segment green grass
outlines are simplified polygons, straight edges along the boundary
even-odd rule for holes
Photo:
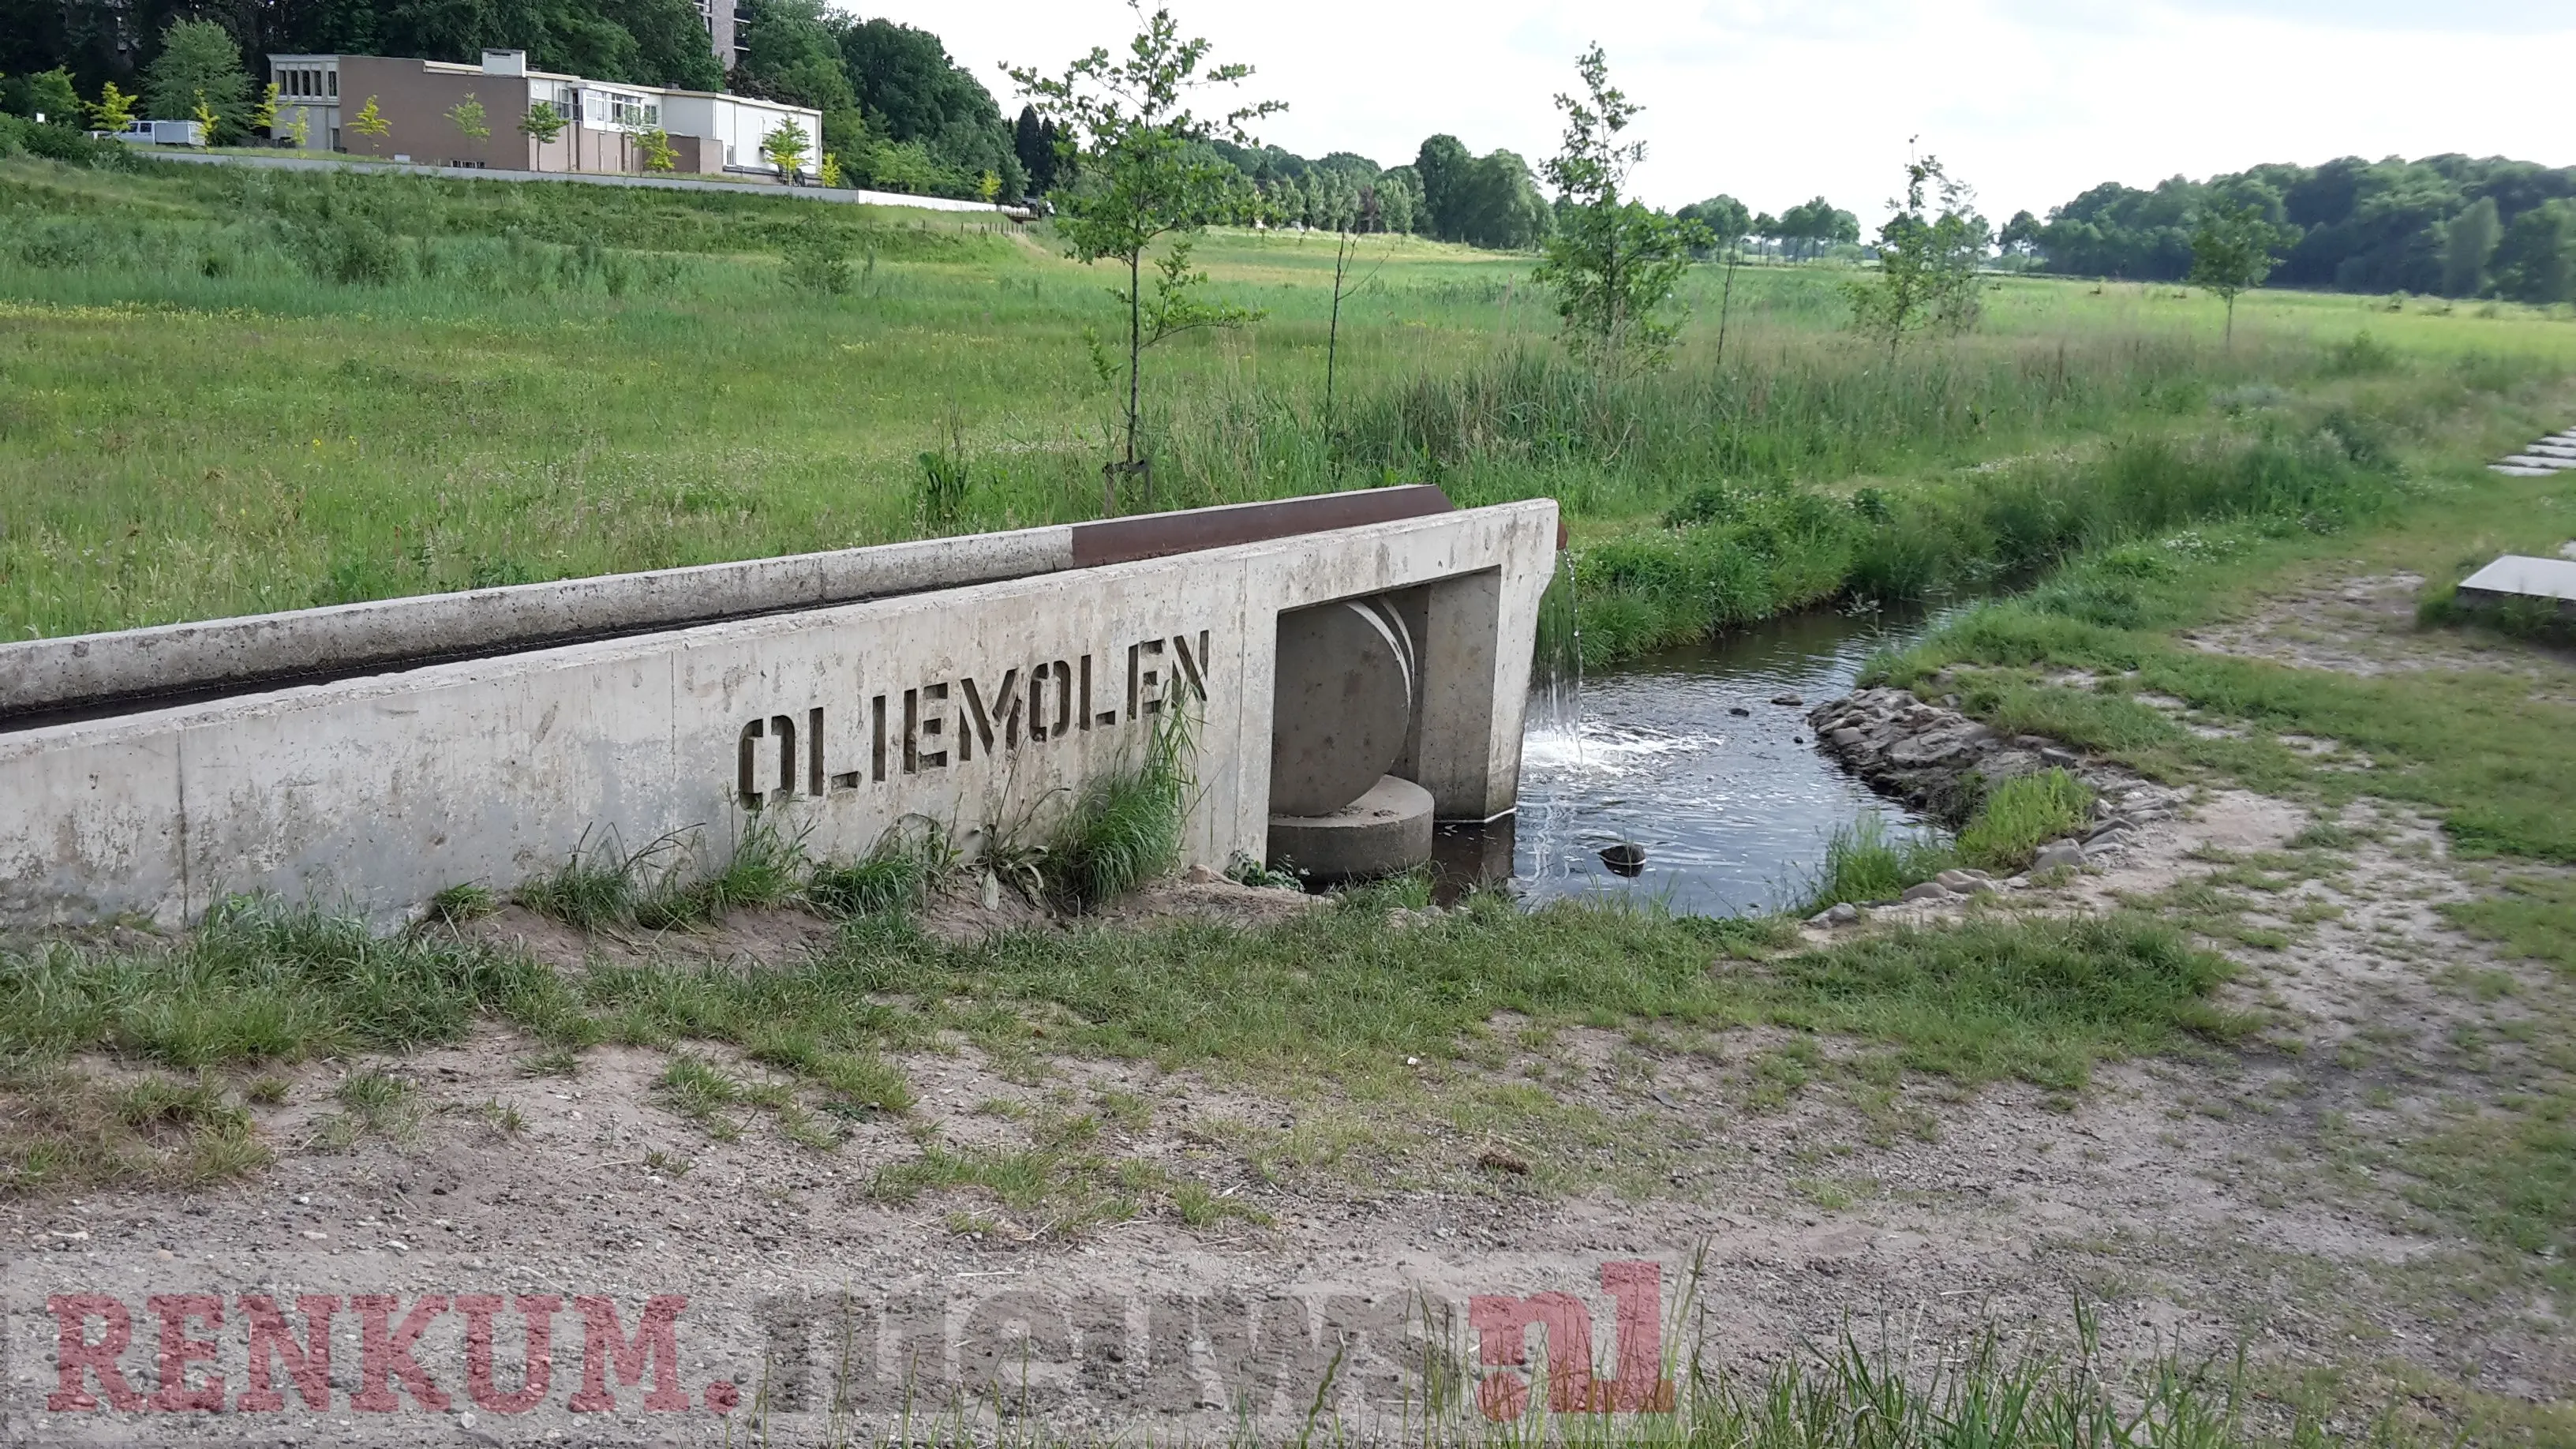
[[[2465,902],[2445,904],[2440,908],[2444,916],[2472,936],[2498,943],[2513,955],[2543,961],[2576,978],[2576,882],[2560,874],[2513,873],[2501,878],[2496,892]]]
[[[226,1071],[355,1051],[389,1051],[460,1040],[479,1017],[500,1019],[562,1044],[520,1064],[529,1075],[571,1075],[580,1045],[609,1039],[676,1051],[659,1089],[671,1108],[720,1137],[740,1134],[744,1104],[769,1109],[784,1134],[824,1151],[838,1141],[812,1118],[906,1113],[913,1097],[888,1055],[965,1035],[1002,1063],[1039,1053],[1144,1058],[1282,1090],[1300,1084],[1380,1100],[1420,1090],[1414,1060],[1465,1062],[1499,1013],[1541,1024],[1657,1020],[1714,1029],[1765,1022],[1858,1036],[1897,1052],[1908,1065],[1972,1083],[2014,1076],[2053,1087],[2078,1086],[2096,1060],[2229,1038],[2234,1028],[2205,1002],[2224,968],[2142,923],[2007,925],[1784,957],[1779,932],[1567,903],[1527,914],[1490,895],[1404,933],[1383,930],[1383,897],[1362,892],[1341,908],[1258,932],[1182,922],[1146,930],[1029,931],[956,947],[921,937],[898,916],[854,920],[834,950],[813,962],[750,973],[690,966],[594,967],[563,977],[518,956],[408,933],[376,938],[354,923],[252,902],[232,905],[169,949],[122,953],[54,945],[0,964],[0,1034],[27,1083],[93,1050],[189,1069]],[[374,1068],[343,1083],[336,1141],[401,1130],[409,1089]],[[76,1123],[12,1138],[10,1170],[32,1181],[78,1174],[58,1163]],[[748,1084],[690,1049],[692,1043],[732,1044],[784,1077]],[[1713,948],[1758,968],[1711,973]],[[13,1089],[14,1114],[55,1112]]]
[[[1881,902],[1897,898],[1907,888],[1961,865],[2010,873],[2027,868],[2041,843],[2075,832],[2090,819],[2092,789],[2066,770],[2054,768],[2006,780],[1974,796],[1976,803],[1954,839],[1945,840],[1930,830],[1894,830],[1878,815],[1866,814],[1830,834],[1823,857],[1799,887],[1791,913],[1808,916],[1840,902]]]
[[[1987,793],[1973,820],[1959,833],[1955,846],[1960,857],[1974,866],[2017,873],[2031,863],[2040,845],[2079,830],[2090,820],[2094,791],[2067,770],[2053,768],[2006,780]]]
[[[1954,850],[1932,833],[1891,829],[1880,815],[1864,813],[1849,826],[1837,828],[1828,839],[1822,859],[1804,885],[1793,914],[1810,915],[1840,902],[1862,903],[1895,899],[1908,887],[1930,879],[1957,864]]]
[[[0,957],[0,1038],[14,1058],[51,1059],[102,1047],[142,1061],[186,1069],[243,1063],[303,1060],[355,1050],[399,1050],[459,1041],[482,1012],[543,1029],[560,1021],[572,1002],[556,976],[522,957],[408,935],[378,936],[359,923],[254,899],[219,905],[200,928],[166,947],[123,953],[56,942]]]
[[[1115,899],[1168,872],[1179,857],[1191,790],[1193,724],[1186,695],[1179,706],[1158,715],[1137,761],[1092,778],[1056,830],[1037,871],[1055,897],[1072,908],[1087,909]]]
[[[21,638],[469,586],[745,557],[1090,516],[1111,397],[1090,369],[1084,331],[1107,320],[1099,276],[1060,257],[1047,236],[984,220],[745,197],[163,166],[103,172],[0,159],[0,467],[17,483],[0,549],[0,632]],[[2009,278],[1981,335],[1885,360],[1849,345],[1835,267],[1752,267],[1738,276],[1725,358],[1715,356],[1716,274],[1684,280],[1695,315],[1670,373],[1607,382],[1563,361],[1527,259],[1407,240],[1368,243],[1371,283],[1343,307],[1335,432],[1319,421],[1332,246],[1320,237],[1222,232],[1198,252],[1223,295],[1268,309],[1260,327],[1157,348],[1148,375],[1158,507],[1431,479],[1465,503],[1552,495],[1576,518],[1589,648],[1602,658],[1835,595],[1981,586],[2121,533],[2256,510],[2365,511],[2386,480],[2385,459],[2469,432],[2498,446],[2523,440],[2496,420],[2576,362],[2576,328],[2518,308],[2487,318],[2363,310],[2356,299],[2257,293],[2243,302],[2234,349],[2219,347],[2214,305],[2161,290]],[[819,243],[853,260],[845,294],[796,286],[783,259]],[[2393,361],[2358,373],[2339,360],[2365,323]],[[925,451],[954,465],[934,511],[919,498]]]
[[[2288,946],[2297,934],[2242,921],[2260,898],[2337,867],[2335,853],[2361,848],[2362,832],[2331,822],[2347,803],[2366,797],[2419,808],[2439,822],[2454,857],[2490,861],[2468,877],[2491,884],[2471,899],[2438,907],[2449,922],[2510,954],[2576,970],[2576,898],[2563,869],[2576,861],[2576,669],[2544,643],[2501,637],[2461,639],[2437,608],[2412,636],[2400,630],[2379,639],[2406,667],[2365,674],[2210,652],[2180,636],[2250,612],[2263,597],[2407,569],[2439,583],[2500,552],[2553,553],[2576,516],[2576,480],[2481,478],[2464,466],[2366,531],[2317,530],[2253,521],[2173,535],[2087,556],[2022,597],[1977,608],[1875,669],[1873,679],[1919,686],[1933,679],[1999,731],[2052,734],[2169,780],[2235,783],[2308,804],[2320,819],[2293,838],[2294,855],[2207,857],[2217,869],[2171,893],[2158,907],[2175,924],[2262,951]],[[2512,994],[2533,1016],[2518,1026],[2528,1058],[2511,1097],[2480,1113],[2413,1112],[2388,1139],[2349,1146],[2359,1160],[2380,1165],[2398,1194],[2564,1296],[2576,1290],[2565,1265],[2576,1252],[2568,1083],[2576,1063],[2563,1049],[2564,1008],[2545,992],[2521,992],[2512,974],[2462,965],[2436,978],[2476,1002]],[[2146,694],[2180,701],[2199,731],[2139,698]],[[2336,743],[2326,756],[2284,745],[2285,733]],[[2092,675],[2092,689],[2057,682],[2066,669]]]

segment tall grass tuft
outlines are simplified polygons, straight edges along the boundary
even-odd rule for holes
[[[938,822],[922,816],[907,816],[883,833],[867,855],[849,864],[822,863],[815,866],[804,889],[807,900],[826,914],[846,920],[898,916],[921,907],[933,886],[958,867],[958,851]]]
[[[809,872],[801,840],[783,833],[769,814],[753,814],[739,827],[724,865],[693,880],[685,877],[686,864],[674,866],[634,903],[635,922],[651,930],[710,923],[736,908],[776,906],[795,897]]]
[[[1893,899],[1910,886],[1930,879],[1957,863],[1953,848],[1928,832],[1892,830],[1882,816],[1866,813],[1847,826],[1837,828],[1829,838],[1824,856],[1800,887],[1795,912],[1808,915],[1842,902],[1860,903]]]
[[[1098,778],[1087,787],[1052,837],[1041,870],[1050,893],[1070,908],[1087,909],[1123,895],[1171,869],[1179,855],[1191,776],[1193,725],[1185,697],[1175,697],[1156,719],[1139,761],[1134,766]]]
[[[656,840],[634,855],[624,853],[612,831],[594,843],[587,830],[562,865],[519,886],[512,899],[525,908],[578,929],[591,930],[627,923],[643,890],[641,874],[647,864],[672,847],[669,837]]]
[[[2076,831],[2089,821],[2094,798],[2093,789],[2065,769],[2054,768],[2007,780],[1988,793],[1975,816],[1956,838],[1957,853],[1970,864],[1994,870],[2017,871],[2029,866],[2041,844]]]

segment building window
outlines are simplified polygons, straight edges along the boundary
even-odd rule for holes
[[[326,80],[326,91],[328,96],[334,98],[338,97],[337,76],[336,67],[325,72]]]

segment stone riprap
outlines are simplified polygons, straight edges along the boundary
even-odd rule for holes
[[[1184,864],[1219,865],[1266,847],[1277,638],[1281,614],[1346,599],[1385,598],[1408,620],[1421,671],[1412,719],[1391,773],[1422,786],[1443,818],[1487,820],[1512,808],[1538,603],[1554,565],[1556,506],[1537,501],[1415,517],[1048,573],[328,680],[0,733],[0,921],[22,926],[136,915],[176,925],[230,893],[261,891],[397,919],[443,887],[472,881],[503,889],[556,868],[585,840],[635,846],[694,826],[712,863],[753,817],[772,822],[818,856],[854,857],[905,816],[928,817],[967,842],[989,828],[1040,835],[1090,781],[1137,758],[1166,711],[1186,705],[1196,723]],[[120,635],[80,641],[113,656]]]
[[[1880,791],[1923,811],[1956,820],[1971,810],[1984,791],[2008,779],[2054,767],[2066,769],[2097,792],[2093,819],[2081,835],[2045,845],[2032,871],[2083,865],[2087,860],[2118,851],[2137,826],[2170,813],[2181,800],[2180,794],[2051,739],[2032,735],[2004,736],[1946,704],[1929,703],[1900,688],[1862,689],[1815,707],[1808,716],[1821,750]],[[1914,887],[1907,900],[1976,894],[1996,886],[1984,872],[1960,870]]]

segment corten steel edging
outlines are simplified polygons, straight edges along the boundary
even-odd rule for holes
[[[1095,521],[1073,525],[1073,567],[1081,568],[1250,543],[1301,534],[1422,517],[1453,511],[1455,505],[1434,485],[1401,486]]]
[[[361,676],[1196,551],[1447,512],[1454,506],[1434,485],[1405,486],[809,554],[404,598],[0,645],[0,733]]]

